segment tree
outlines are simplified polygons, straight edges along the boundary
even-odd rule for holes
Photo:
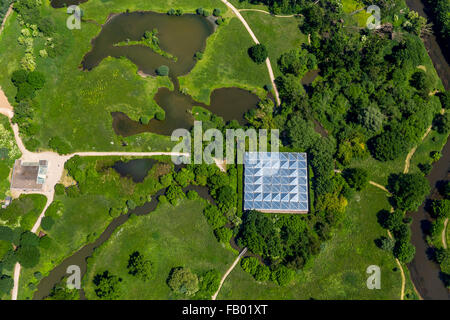
[[[21,235],[19,244],[22,246],[38,246],[39,244],[39,238],[35,233],[28,231],[26,231],[21,234]]]
[[[433,122],[433,126],[435,130],[441,134],[444,134],[450,131],[450,112],[448,111],[445,113],[436,115]]]
[[[176,185],[170,185],[167,190],[166,192],[166,196],[169,202],[173,205],[177,205],[179,200],[183,199],[185,196],[185,194],[180,186]]]
[[[353,188],[359,191],[363,189],[367,185],[369,181],[369,177],[368,173],[365,169],[359,168],[351,168],[344,170],[343,175],[345,179],[351,188]]]
[[[402,154],[406,153],[409,143],[399,132],[391,130],[387,130],[376,137],[370,141],[370,147],[372,154],[376,159],[381,161],[394,160]]]
[[[235,207],[237,199],[237,195],[236,194],[231,186],[227,185],[220,188],[217,193],[217,198],[218,206],[221,210],[224,213],[228,211],[233,207]]]
[[[370,132],[374,132],[375,133],[379,131],[382,127],[383,122],[384,120],[384,116],[381,112],[378,107],[372,105],[365,108],[364,107],[362,111],[358,116],[358,120],[361,125]]]
[[[214,229],[220,228],[226,224],[227,220],[226,218],[222,213],[216,206],[212,205],[208,205],[203,211],[203,213],[211,227]]]
[[[397,241],[397,242],[394,248],[394,256],[400,260],[402,262],[407,263],[411,262],[415,255],[416,247],[409,242],[403,241]]]
[[[274,270],[272,271],[271,276],[272,280],[276,283],[281,286],[285,286],[292,282],[294,278],[295,273],[293,270],[289,269],[286,267],[281,265]]]
[[[44,87],[46,80],[44,74],[38,71],[32,71],[34,72],[30,72],[27,77],[27,82],[36,90],[42,89]]]
[[[393,174],[389,176],[388,187],[389,191],[393,194],[394,201],[397,208],[408,211],[416,211],[423,201],[425,197],[430,191],[430,187],[428,182],[424,176],[418,173],[409,174],[411,173],[404,174],[402,173],[397,175]]]
[[[169,71],[170,71],[168,66],[163,65],[159,67],[156,70],[157,75],[162,76],[167,76],[169,75]]]
[[[248,53],[250,57],[255,63],[260,64],[264,63],[268,56],[268,52],[266,46],[263,44],[257,44],[249,48]]]
[[[207,300],[211,299],[211,297],[218,289],[220,285],[221,275],[218,271],[213,269],[208,271],[201,275],[200,279],[199,280],[199,290],[196,295],[198,298]]]
[[[199,197],[198,193],[194,190],[189,190],[187,193],[187,198],[190,200],[195,200],[199,198]]]
[[[175,292],[180,294],[184,294],[190,296],[196,293],[199,289],[199,283],[197,275],[191,272],[188,268],[179,267],[171,270],[167,283],[171,289]]]
[[[161,183],[163,187],[167,187],[171,185],[173,180],[173,174],[172,176],[171,172],[160,177],[160,183]]]
[[[260,264],[260,262],[254,257],[247,257],[243,259],[242,259],[240,264],[243,270],[248,273],[252,275],[256,274],[257,268]]]
[[[446,218],[450,216],[450,200],[448,199],[444,199],[440,200],[433,200],[431,206],[431,211],[434,217],[437,218]]]
[[[383,238],[379,239],[379,247],[383,250],[390,252],[392,252],[394,248],[395,244],[395,242],[393,239],[385,237],[381,237]]]
[[[6,226],[5,226],[0,225],[0,240],[6,241],[8,242],[12,242],[15,236],[14,237],[14,232],[10,227]]]
[[[20,84],[19,84],[17,93],[15,98],[17,102],[19,102],[26,99],[30,99],[34,97],[35,93],[35,91],[34,89],[29,83],[25,82]]]
[[[222,243],[229,243],[233,235],[233,231],[230,229],[223,226],[215,230],[214,231],[216,238]]]
[[[0,278],[0,293],[5,294],[9,294],[11,291],[13,287],[14,283],[13,279],[10,276],[6,275],[1,275]]]
[[[293,49],[281,55],[278,60],[278,64],[283,74],[292,74],[298,77],[302,77],[307,70],[308,58],[308,53],[306,50],[299,48],[301,49]]]
[[[14,71],[11,76],[11,80],[16,87],[17,87],[21,84],[26,82],[27,80],[28,75],[28,71],[23,69],[19,69],[15,71]]]
[[[299,151],[307,151],[320,139],[320,135],[316,132],[315,132],[313,123],[304,119],[301,114],[297,112],[291,118],[286,125],[286,133],[289,141],[292,147],[293,148]]]
[[[182,188],[186,187],[195,179],[195,175],[192,171],[185,168],[182,168],[175,176],[175,180]]]
[[[436,261],[440,264],[441,270],[443,273],[450,274],[450,249],[445,249],[441,248],[436,251]]]
[[[259,264],[257,267],[255,272],[253,276],[254,276],[255,280],[260,281],[266,281],[270,279],[271,274],[270,270],[267,266]]]
[[[128,273],[132,275],[137,277],[143,281],[146,281],[150,279],[152,270],[152,264],[149,260],[145,260],[144,256],[138,251],[134,251],[129,257],[127,269],[128,269]]]
[[[37,265],[39,261],[40,257],[40,253],[38,248],[35,246],[26,245],[24,246],[20,246],[15,253],[16,256],[19,263],[25,268],[31,268]]]
[[[54,219],[50,216],[46,216],[42,219],[41,224],[41,226],[44,230],[49,231],[51,229],[55,222]]]
[[[121,288],[120,284],[123,280],[117,276],[110,274],[109,271],[104,271],[103,273],[99,273],[94,277],[93,282],[95,286],[95,292],[97,296],[101,299],[107,300],[111,300],[118,299],[121,293]]]
[[[300,105],[306,94],[305,90],[301,82],[298,78],[291,74],[284,75],[286,76],[277,77],[276,84],[279,90],[280,97],[282,101],[289,105],[296,106]]]

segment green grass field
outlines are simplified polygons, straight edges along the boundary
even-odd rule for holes
[[[280,18],[258,12],[251,12],[249,11],[241,13],[242,15],[250,26],[258,39],[261,43],[265,44],[268,50],[275,76],[276,77],[282,74],[281,73],[277,64],[277,60],[283,53],[292,49],[300,47],[302,43],[307,42],[307,37],[299,31],[299,22],[298,18]]]
[[[109,241],[95,251],[94,256],[88,260],[88,271],[83,280],[83,286],[88,299],[97,299],[92,281],[96,274],[107,270],[111,273],[119,276],[123,279],[121,299],[181,299],[186,298],[172,293],[166,282],[170,270],[174,267],[182,266],[190,268],[194,272],[200,273],[216,268],[222,275],[235,258],[233,253],[218,243],[211,229],[202,213],[204,202],[200,200],[193,201],[185,200],[176,207],[167,204],[160,207],[155,211],[145,216],[134,216],[114,232]],[[153,263],[154,273],[150,281],[144,282],[128,274],[127,267],[129,255],[136,250],[140,252]]]
[[[10,195],[9,186],[10,188],[10,177],[14,163],[16,159],[20,158],[21,154],[15,142],[14,135],[8,119],[6,116],[0,115],[0,128],[2,135],[0,138],[0,149],[4,149],[0,157],[0,200],[4,200],[7,195]]]
[[[250,36],[240,21],[236,18],[232,18],[227,25],[220,26],[215,33],[208,38],[207,45],[203,58],[189,74],[180,78],[180,87],[198,101],[209,103],[211,92],[215,89],[225,87],[238,87],[253,91],[260,96],[266,95],[263,89],[264,85],[270,82],[269,76],[265,64],[258,65],[254,63],[248,55],[247,50],[254,44]]]

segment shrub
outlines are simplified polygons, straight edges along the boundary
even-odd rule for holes
[[[255,272],[254,275],[255,280],[260,281],[266,281],[270,279],[271,273],[270,269],[267,266],[259,264],[257,267]]]
[[[69,144],[61,138],[59,137],[54,137],[49,140],[48,145],[51,149],[55,150],[60,154],[68,154],[71,152],[71,148]]]
[[[167,187],[171,185],[173,181],[173,175],[170,173],[160,176],[160,183],[161,183],[163,187]]]
[[[17,87],[21,84],[26,82],[27,80],[28,75],[28,71],[23,69],[19,69],[19,70],[14,71],[11,76],[11,80],[16,87]]]
[[[262,44],[258,44],[249,48],[248,53],[251,58],[255,63],[260,64],[264,63],[266,59],[268,56],[268,52],[266,47]]]
[[[185,194],[180,186],[172,184],[172,185],[169,186],[166,192],[166,196],[169,202],[173,205],[177,205],[179,200],[183,199],[185,196]]]
[[[19,102],[26,99],[30,99],[34,97],[35,93],[35,91],[34,89],[29,83],[25,82],[20,84],[19,84],[17,93],[15,98],[17,102]]]
[[[345,170],[344,169],[343,175],[345,179],[351,188],[353,188],[359,191],[363,189],[368,184],[369,180],[369,176],[367,171],[361,168],[350,168]]]
[[[150,121],[150,118],[149,117],[144,115],[145,116],[141,116],[140,119],[140,123],[144,125],[148,125]]]
[[[80,195],[80,191],[77,185],[72,185],[66,189],[66,193],[69,198],[75,198],[79,196]]]
[[[224,24],[225,22],[225,18],[220,17],[216,20],[216,24],[219,25],[219,26]]]
[[[219,17],[221,14],[221,10],[219,8],[215,8],[213,11],[213,15],[216,17]]]
[[[198,8],[197,7],[196,12],[198,15],[203,15],[204,11],[204,9],[202,8]]]
[[[42,220],[41,222],[41,226],[44,230],[49,231],[51,229],[55,222],[53,218],[49,216],[45,216]]]
[[[127,265],[128,273],[130,274],[137,277],[142,280],[145,281],[149,280],[151,276],[152,267],[152,263],[148,260],[145,260],[143,255],[139,252],[138,251],[134,251],[130,256],[128,262],[128,267]]]
[[[168,10],[167,14],[170,15],[175,15],[176,12],[175,9],[172,8]]]
[[[165,112],[163,111],[157,111],[155,114],[155,118],[160,121],[163,121],[165,118]]]
[[[254,257],[247,257],[241,260],[241,266],[244,271],[252,275],[253,275],[256,273],[258,265],[260,265],[260,262]]]
[[[198,52],[195,53],[194,58],[197,60],[202,60],[203,58],[203,52],[198,51]]]
[[[221,227],[225,225],[227,221],[227,219],[217,207],[213,205],[208,205],[203,211],[203,213],[209,223],[213,229],[216,229]]]
[[[40,253],[38,248],[34,246],[30,246],[26,245],[28,246],[20,246],[17,250],[15,254],[19,263],[25,268],[31,268],[37,265],[39,261],[40,257]]]
[[[110,300],[116,299],[120,297],[121,291],[120,282],[121,284],[122,279],[117,276],[110,274],[109,271],[107,271],[98,274],[94,277],[93,282],[95,286],[95,292],[97,296],[101,299]]]
[[[221,227],[215,230],[214,231],[216,237],[219,241],[220,242],[225,243],[229,243],[233,235],[233,231],[230,229],[225,227]]]
[[[158,67],[156,70],[157,75],[162,76],[168,76],[169,74],[169,67],[165,65],[161,65],[163,66]]]
[[[195,200],[199,198],[199,197],[198,193],[194,190],[189,190],[187,193],[187,198],[190,200]]]
[[[46,80],[44,74],[38,71],[32,71],[34,72],[30,72],[27,77],[27,82],[36,90],[42,89],[44,87]]]
[[[279,285],[282,286],[289,285],[287,284],[291,283],[294,278],[295,273],[294,271],[283,266],[279,266],[278,268],[272,271],[271,276],[272,281],[273,281]]]
[[[450,200],[448,199],[444,199],[440,200],[433,200],[431,206],[431,211],[434,217],[437,218],[445,218],[450,216]]]
[[[197,275],[193,273],[187,268],[178,267],[180,268],[175,268],[171,270],[171,272],[167,281],[168,286],[175,292],[180,294],[184,294],[190,296],[196,293],[199,289],[199,283]]]
[[[62,184],[58,183],[57,185],[56,183],[54,190],[55,188],[55,194],[58,195],[64,195],[65,193],[65,186]]]
[[[379,242],[379,247],[383,250],[390,252],[392,252],[395,245],[395,241],[393,239],[385,237],[382,237]]]
[[[401,241],[397,241],[397,242],[394,248],[394,256],[400,260],[402,262],[407,263],[411,262],[414,257],[416,248],[409,242]]]
[[[196,295],[198,298],[207,300],[211,299],[211,296],[218,290],[220,283],[221,277],[220,273],[216,270],[210,270],[201,275],[199,282],[199,290]]]

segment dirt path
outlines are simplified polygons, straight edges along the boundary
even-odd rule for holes
[[[405,290],[406,280],[405,274],[402,266],[400,262],[396,257],[395,260],[401,272],[401,277],[402,281],[401,290],[400,300],[404,300],[404,294]],[[394,239],[390,231],[388,230],[387,232],[390,239]],[[419,296],[420,298],[420,295]]]
[[[446,220],[444,222],[444,227],[441,235],[442,239],[442,244],[444,249],[447,249],[447,243],[446,238],[447,238],[446,234],[447,236],[448,219],[447,217]]]
[[[376,187],[381,189],[386,192],[390,194],[389,190],[384,187],[384,186],[372,181],[369,181],[370,184]]]
[[[409,172],[410,165],[410,161],[415,152],[417,148],[417,146],[415,146],[415,147],[411,149],[409,153],[407,155],[405,161],[405,165],[403,173],[405,173],[405,174]],[[421,140],[422,141],[425,139],[430,132],[432,128],[432,126],[429,126],[426,131],[424,135]]]
[[[283,15],[276,15],[264,10],[256,9],[240,9],[237,11],[242,12],[248,11],[253,12],[260,12],[265,14],[270,15],[274,17],[283,18],[290,18],[300,16],[302,16],[302,14]]]
[[[1,34],[3,30],[7,20],[10,15],[13,11],[13,2],[8,9],[8,10],[5,15],[0,28],[0,34]]]
[[[243,24],[246,29],[255,43],[257,44],[261,43],[259,41],[252,30],[249,25],[237,9],[230,3],[226,0],[221,0],[224,4],[230,8],[237,17]],[[268,57],[266,60],[266,64],[269,74],[269,75],[275,95],[276,101],[279,106],[281,103],[279,96],[278,90],[275,83],[275,79],[273,71],[270,60]]]
[[[222,286],[227,277],[231,272],[240,260],[245,254],[247,252],[247,248],[245,247],[238,256],[230,267],[226,272],[222,278],[218,289],[214,295],[212,296],[212,300],[216,300],[218,293],[219,293]]]

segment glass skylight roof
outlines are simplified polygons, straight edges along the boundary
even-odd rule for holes
[[[300,212],[304,213],[308,211],[308,187],[307,164],[307,157],[306,153],[273,152],[246,152],[244,156],[244,210],[254,210],[270,212]]]

